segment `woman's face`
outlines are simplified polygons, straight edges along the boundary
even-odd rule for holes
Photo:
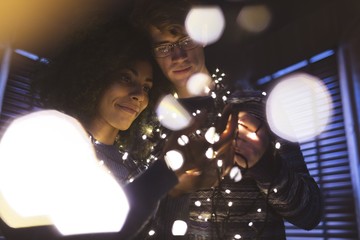
[[[146,61],[138,61],[131,67],[122,69],[112,75],[112,82],[108,88],[104,92],[100,100],[98,107],[98,116],[97,116],[102,123],[118,130],[124,130],[128,129],[137,116],[147,107],[149,99],[148,95],[152,85],[152,80],[153,76],[152,67],[150,63]]]

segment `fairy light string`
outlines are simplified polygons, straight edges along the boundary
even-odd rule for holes
[[[260,214],[265,213],[263,226],[258,230],[251,220],[247,226],[253,230],[255,238],[258,238],[262,233],[268,220],[269,197],[270,193],[276,194],[276,189],[271,192],[272,184],[269,185],[265,198],[265,209],[259,208],[255,209],[256,203],[259,199],[264,198],[260,191],[245,211],[239,212],[233,212],[232,190],[226,187],[230,181],[235,182],[243,181],[241,176],[245,175],[249,168],[248,162],[245,161],[246,167],[242,169],[232,177],[227,177],[227,181],[224,182],[223,171],[222,165],[217,168],[218,185],[208,192],[209,196],[205,196],[201,199],[191,199],[197,210],[197,221],[201,221],[215,223],[215,229],[218,239],[225,239],[226,234],[229,230],[227,226],[233,217],[238,218],[253,212]],[[132,158],[140,160],[134,161],[141,170],[146,170],[153,162],[157,160],[162,149],[171,131],[162,126],[155,115],[151,115],[145,121],[140,124],[140,134],[141,138],[136,141],[137,146],[140,144],[147,147],[147,155],[140,158]],[[225,105],[228,103],[231,96],[231,92],[224,83],[226,74],[222,72],[217,68],[212,76],[214,87],[209,93],[213,101],[214,107],[208,115],[209,117],[205,127],[198,130],[191,134],[179,137],[178,142],[179,145],[185,145],[198,136],[204,136],[211,126],[212,128],[220,117]],[[262,93],[262,96],[249,96],[245,95],[243,99],[232,99],[231,103],[240,105],[246,102],[260,102],[267,93]],[[151,239],[156,238],[157,230],[151,222],[155,222],[153,218],[150,222],[151,228],[147,230],[148,235],[145,239]],[[280,143],[273,143],[274,155],[280,147]],[[195,116],[201,113],[200,109],[191,110],[191,115]],[[234,234],[233,239],[240,239],[243,237],[241,232]],[[255,136],[263,126],[263,122],[262,122],[253,133]],[[216,160],[216,153],[213,153],[212,157],[207,157]],[[208,213],[206,207],[210,203],[210,213]],[[226,207],[225,214],[220,212]],[[236,134],[235,141],[238,141],[238,134]],[[128,153],[120,146],[123,152]],[[214,143],[210,143],[210,149]]]

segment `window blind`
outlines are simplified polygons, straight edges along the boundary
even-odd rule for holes
[[[30,83],[31,85],[31,79],[33,75],[35,70],[39,67],[38,61],[20,54],[14,52],[11,59],[9,75],[7,83],[5,90],[1,114],[0,115],[0,139],[7,127],[11,122],[14,118],[39,109],[37,105],[33,102],[34,95],[32,97]],[[29,136],[24,136],[24,138],[29,138]]]
[[[356,221],[354,195],[351,178],[349,159],[347,148],[347,143],[342,105],[336,51],[329,50],[290,66],[279,71],[271,75],[263,77],[256,82],[256,88],[268,92],[279,77],[292,72],[305,72],[315,76],[321,79],[327,88],[331,96],[333,104],[333,110],[331,119],[325,131],[313,139],[306,142],[301,143],[300,146],[310,173],[314,178],[320,187],[324,201],[323,218],[319,225],[314,229],[310,231],[302,230],[287,222],[285,222],[287,238],[289,240],[302,240],[306,239],[317,240],[326,240],[335,239],[339,240],[358,239],[358,231]]]

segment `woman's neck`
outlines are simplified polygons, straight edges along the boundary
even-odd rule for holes
[[[100,142],[104,144],[110,145],[114,144],[116,137],[118,134],[118,130],[110,126],[102,124],[99,124],[99,123],[95,121],[86,126],[86,130],[99,142]]]

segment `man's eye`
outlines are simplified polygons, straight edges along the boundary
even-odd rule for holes
[[[180,45],[185,46],[189,45],[193,42],[192,41],[191,39],[186,39],[182,41],[181,40]]]
[[[169,46],[158,46],[160,47],[156,47],[155,50],[156,52],[165,53],[169,52]]]

